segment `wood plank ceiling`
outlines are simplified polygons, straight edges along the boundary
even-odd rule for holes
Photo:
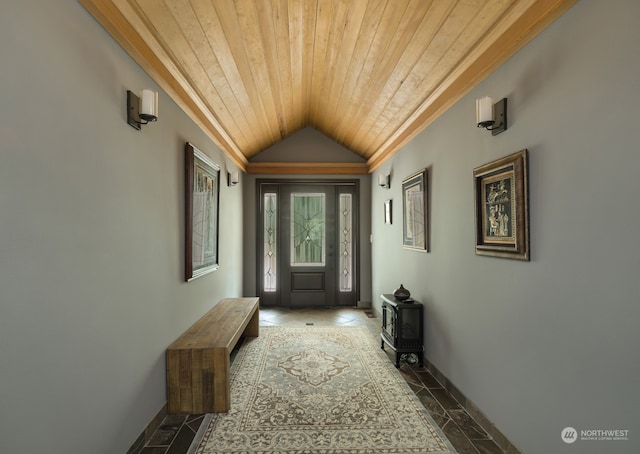
[[[312,127],[363,158],[367,164],[349,166],[348,173],[366,173],[374,170],[578,0],[78,0],[177,103],[181,106],[241,170],[256,173],[345,173],[345,164],[259,163],[249,161],[259,153],[306,127]]]

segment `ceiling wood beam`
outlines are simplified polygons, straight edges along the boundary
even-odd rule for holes
[[[363,175],[369,173],[366,163],[352,163],[338,162],[334,163],[324,162],[249,162],[246,171],[250,174],[267,174],[271,175],[275,174],[290,175],[298,174],[303,175]]]

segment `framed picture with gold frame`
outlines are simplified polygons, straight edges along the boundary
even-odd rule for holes
[[[404,179],[402,183],[403,207],[403,248],[427,252],[428,248],[427,186],[427,169],[423,169]]]
[[[475,222],[476,242],[475,251],[476,255],[499,257],[526,261],[530,260],[529,232],[528,184],[528,156],[526,149],[473,169],[475,201]]]

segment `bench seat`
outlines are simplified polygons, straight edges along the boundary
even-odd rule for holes
[[[228,298],[221,301],[192,326],[172,344],[168,348],[166,354],[167,382],[167,410],[169,414],[195,414],[228,412],[230,408],[230,354],[241,337],[257,337],[259,333],[259,298]]]

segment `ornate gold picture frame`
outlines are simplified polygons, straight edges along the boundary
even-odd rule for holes
[[[481,255],[530,261],[529,238],[528,177],[527,149],[526,149],[474,169],[475,215],[476,244],[475,249],[476,255]]]

